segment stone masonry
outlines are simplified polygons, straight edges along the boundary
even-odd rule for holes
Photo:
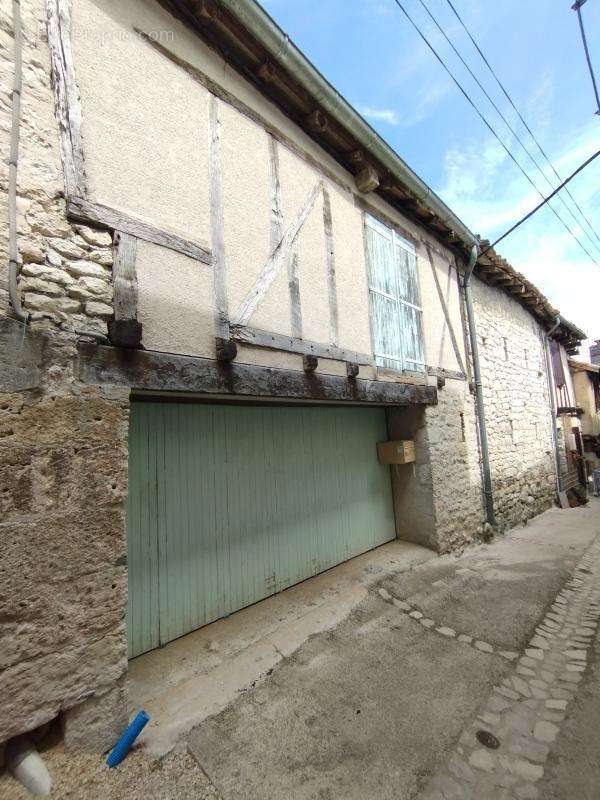
[[[64,189],[55,116],[46,28],[46,14],[43,0],[32,0],[21,5],[23,30],[23,85],[20,126],[20,147],[18,169],[17,223],[22,267],[19,288],[24,306],[37,326],[59,325],[67,330],[75,328],[106,333],[106,320],[112,316],[111,268],[113,260],[111,235],[107,232],[71,224],[66,220]],[[11,92],[14,58],[13,22],[10,2],[3,0],[0,6],[0,99],[0,211],[4,221],[7,217],[8,156],[10,147],[11,113]],[[7,225],[1,225],[0,232],[0,313],[7,313]]]
[[[542,329],[530,313],[507,294],[474,278],[473,289],[493,487],[495,515],[499,530],[504,530],[524,522],[551,506],[556,492],[548,385]],[[473,394],[465,382],[449,379],[438,394],[438,404],[410,417],[404,412],[391,418],[391,436],[415,438],[416,462],[412,473],[395,476],[395,493],[401,538],[410,538],[444,553],[462,546],[483,533],[485,519],[483,507],[481,462]]]
[[[64,190],[53,98],[44,1],[34,0],[21,4],[23,31],[23,80],[17,198],[19,249],[22,263],[19,291],[31,319],[26,329],[10,318],[7,289],[7,224],[0,225],[0,528],[3,545],[0,581],[0,698],[0,743],[62,715],[67,745],[100,749],[110,745],[126,721],[124,677],[127,666],[124,620],[126,601],[126,555],[124,506],[127,484],[128,393],[80,386],[76,378],[76,349],[72,328],[106,333],[106,321],[112,314],[112,238],[109,232],[71,224],[66,220]],[[11,121],[11,91],[14,54],[12,3],[0,2],[0,214],[7,219],[8,158]]]
[[[0,698],[0,741],[36,727],[92,697],[107,703],[106,692],[112,692],[113,706],[108,719],[122,725],[125,706],[119,685],[127,667],[124,621],[126,602],[126,549],[124,507],[127,485],[128,392],[79,385],[74,374],[75,347],[66,335],[26,333],[15,321],[0,318],[0,529],[3,546],[0,567]],[[71,740],[80,741],[81,731],[68,729]]]
[[[0,742],[63,714],[67,744],[100,748],[109,745],[125,721],[124,675],[127,667],[124,622],[126,602],[126,548],[124,507],[127,485],[128,392],[82,386],[77,379],[77,354],[73,328],[104,333],[112,312],[112,238],[109,232],[71,224],[67,219],[43,0],[23,2],[23,79],[17,197],[19,248],[22,263],[19,290],[31,320],[26,330],[10,318],[7,291],[7,225],[0,225],[0,530],[4,546],[0,574],[0,698]],[[503,528],[524,521],[550,505],[554,490],[551,435],[541,329],[521,306],[499,290],[474,281],[497,517]],[[483,523],[480,462],[473,398],[466,381],[449,380],[440,393],[438,406],[399,417],[394,424],[398,436],[415,436],[418,463],[403,472],[405,485],[396,489],[396,502],[403,501],[401,518],[430,546],[444,552],[459,547],[481,534]],[[8,158],[11,121],[11,91],[14,50],[11,2],[0,0],[0,215],[7,217]]]
[[[505,528],[520,524],[551,506],[556,491],[548,384],[543,346],[543,331],[532,315],[505,293],[480,281],[474,281],[474,295],[490,456],[496,518],[501,528]]]

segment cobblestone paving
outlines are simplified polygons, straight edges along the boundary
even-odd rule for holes
[[[597,628],[600,615],[600,538],[590,546],[578,564],[573,575],[560,592],[522,654],[496,651],[489,643],[473,640],[467,633],[459,633],[427,618],[410,604],[392,597],[386,590],[379,590],[382,596],[420,624],[442,636],[453,637],[467,645],[515,661],[514,671],[492,690],[479,714],[463,732],[454,751],[441,771],[434,776],[420,796],[421,800],[542,800],[538,786],[550,749],[558,734],[570,701],[574,696],[586,669],[588,650]]]

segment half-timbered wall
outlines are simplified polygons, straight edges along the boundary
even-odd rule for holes
[[[180,358],[179,368],[189,384],[174,387],[177,355],[166,370],[152,369],[152,350],[214,358],[217,336],[236,336],[239,363],[303,369],[297,341],[313,343],[321,372],[342,375],[321,378],[318,398],[301,374],[293,398],[384,403],[405,401],[388,412],[389,437],[415,438],[417,462],[393,471],[397,535],[446,551],[465,544],[480,531],[483,520],[478,444],[456,266],[452,254],[377,197],[358,193],[353,177],[154,0],[30,0],[23,4],[23,82],[17,208],[21,271],[19,291],[31,318],[27,330],[9,318],[5,271],[0,264],[0,390],[0,469],[6,477],[0,497],[5,542],[3,600],[9,616],[0,643],[5,659],[1,696],[9,699],[0,720],[0,742],[63,714],[68,743],[95,747],[112,744],[125,718],[125,532],[123,509],[127,480],[128,382],[120,382],[101,358],[109,357],[148,389],[191,391],[201,369],[218,395],[226,382],[215,363]],[[515,300],[473,278],[498,516],[505,525],[517,522],[549,504],[552,495],[551,446],[539,330]],[[441,371],[447,378],[435,405],[424,407],[425,387],[367,382],[353,389],[346,379],[346,360],[373,361],[364,230],[364,209],[414,247],[422,316],[424,359],[432,382]],[[117,320],[140,320],[145,350],[126,357],[114,348],[75,347],[72,328],[105,333],[113,314]],[[13,63],[12,19],[0,13],[0,66],[9,86]],[[240,395],[267,394],[278,381],[263,371],[262,381],[248,388],[250,367],[240,366],[235,386]],[[0,142],[6,168],[11,121],[8,104],[0,104]],[[361,376],[396,382],[397,377],[361,362]],[[0,251],[6,264],[6,227],[0,229]],[[0,201],[6,198],[6,179],[0,186]]]
[[[351,176],[191,32],[153,1],[79,0],[73,6],[71,28],[74,73],[80,97],[85,201],[183,240],[165,244],[141,239],[137,248],[138,318],[143,327],[143,345],[148,349],[215,357],[215,337],[238,339],[238,362],[303,369],[297,341],[316,343],[320,371],[345,374],[345,361],[361,361],[361,376],[374,377],[365,253],[363,198],[355,187]],[[463,372],[464,350],[454,258],[428,235],[379,200],[368,197],[374,212],[392,224],[415,247],[422,300],[425,360],[430,368]],[[210,255],[211,264],[194,256],[194,247]]]

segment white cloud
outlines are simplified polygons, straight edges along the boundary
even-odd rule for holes
[[[366,118],[373,121],[382,122],[392,125],[398,125],[399,119],[397,112],[393,109],[385,108],[377,109],[366,106],[359,106],[360,113]]]
[[[497,250],[520,272],[527,276],[565,316],[588,333],[591,338],[600,338],[600,317],[597,308],[600,291],[600,267],[589,259],[547,206],[499,244]],[[541,199],[493,138],[489,137],[483,141],[472,140],[466,148],[454,147],[447,152],[444,163],[444,176],[439,193],[448,204],[474,232],[492,240],[501,234],[536,205]],[[595,124],[590,124],[571,139],[560,152],[550,154],[557,169],[564,178],[597,149],[597,133]],[[594,161],[568,187],[600,234],[600,195],[598,191],[600,163]],[[553,200],[554,208],[600,263],[600,252],[560,201]],[[585,223],[563,190],[562,195],[585,228]],[[538,173],[537,183],[544,193],[551,191]],[[556,186],[558,179],[551,173]]]

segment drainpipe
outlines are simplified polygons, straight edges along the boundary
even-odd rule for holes
[[[496,525],[494,514],[492,485],[489,452],[481,378],[481,374],[473,304],[470,281],[479,253],[479,246],[475,243],[472,248],[463,281],[473,368],[473,373],[475,388],[478,426],[481,451],[483,476],[483,488],[486,520],[494,529]]]
[[[8,247],[9,253],[8,288],[9,298],[14,314],[19,321],[26,324],[30,316],[23,309],[17,291],[17,282],[19,271],[19,255],[17,237],[16,203],[17,187],[17,173],[19,146],[20,107],[22,84],[22,32],[20,4],[19,0],[13,0],[14,65],[14,71],[12,95],[10,149],[9,166],[8,207],[9,237]]]
[[[558,328],[561,323],[561,318],[557,314],[554,324],[547,332],[544,338],[544,346],[546,361],[546,368],[549,387],[549,400],[552,424],[552,432],[556,472],[556,476],[557,492],[562,492],[564,488],[560,467],[560,455],[557,432],[557,404],[555,382],[550,350],[550,337],[554,331]]]

